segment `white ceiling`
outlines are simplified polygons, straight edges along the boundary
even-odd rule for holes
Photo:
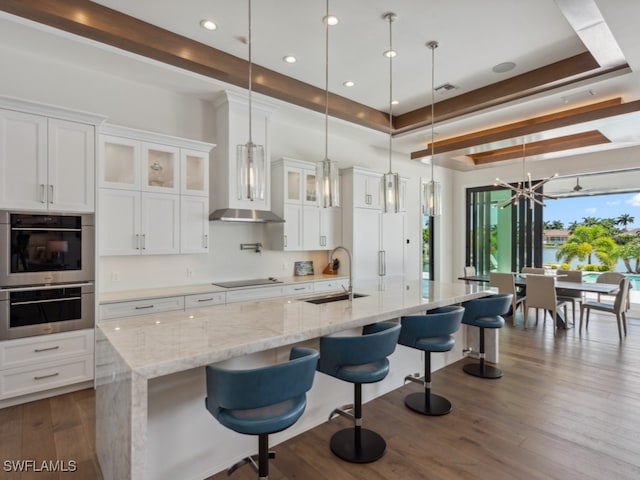
[[[438,101],[476,89],[584,52],[587,48],[562,13],[555,0],[385,0],[331,0],[329,10],[340,18],[339,25],[330,29],[329,87],[332,92],[379,110],[388,111],[389,63],[382,53],[388,49],[388,24],[382,16],[391,10],[399,16],[393,24],[393,44],[399,55],[394,59],[394,97],[401,102],[392,108],[395,115],[431,104],[431,51],[425,46],[428,41],[437,40],[440,45],[436,52],[436,86],[448,82],[460,88],[435,97]],[[562,97],[575,93],[594,92],[588,103],[619,96],[628,101],[640,99],[640,36],[636,19],[640,18],[640,0],[594,0],[631,68],[631,73],[580,83],[440,123],[435,128],[440,139],[577,106],[587,100],[565,103]],[[153,61],[140,62],[140,57],[67,34],[50,35],[53,29],[40,27],[7,14],[0,16],[0,48],[22,49],[65,62],[76,62],[81,57],[86,67],[206,98],[214,98],[217,90],[230,86],[173,67],[165,68]],[[325,2],[320,0],[255,0],[253,4],[253,60],[256,64],[324,89],[324,26]],[[101,0],[96,2],[242,58],[247,59],[247,45],[242,41],[247,34],[247,1],[233,0]],[[590,149],[623,147],[640,144],[640,123],[617,125],[613,122],[596,126],[616,138],[616,144]],[[397,135],[393,148],[406,153],[422,149],[430,139],[429,128]],[[516,62],[516,68],[509,73],[495,74],[490,68],[505,61]],[[218,25],[217,31],[207,32],[198,25],[202,18],[212,18]],[[294,54],[299,61],[292,65],[282,62],[282,56]],[[560,3],[592,4],[593,0],[556,0]],[[524,140],[530,142],[555,134],[547,132]],[[341,84],[345,80],[354,80],[357,86],[348,89]],[[300,115],[300,108],[291,108],[292,115]]]

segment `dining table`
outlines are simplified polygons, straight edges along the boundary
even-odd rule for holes
[[[607,294],[610,295],[615,294],[619,288],[618,284],[583,282],[571,282],[562,280],[562,274],[552,275],[556,277],[555,284],[556,290],[562,289],[587,293]],[[479,274],[475,275],[458,277],[459,280],[463,280],[468,282],[489,283],[489,275]],[[526,277],[533,274],[519,273],[514,272],[514,280],[516,287],[520,287],[526,289]],[[556,324],[558,328],[567,329],[569,326],[562,311],[558,310]]]

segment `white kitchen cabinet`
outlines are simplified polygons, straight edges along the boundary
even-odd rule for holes
[[[99,205],[100,216],[99,241],[99,250],[101,255],[139,255],[179,253],[179,238],[180,230],[179,217],[180,207],[178,195],[101,188],[100,192]]]
[[[208,293],[188,295],[184,296],[184,305],[185,309],[196,308],[200,308],[217,305],[225,304],[226,300],[226,292],[211,292],[213,293]]]
[[[180,195],[180,252],[185,254],[189,253],[207,253],[209,250],[209,228],[208,213],[209,203],[207,197],[189,196]]]
[[[382,188],[383,188],[382,175],[377,173],[362,171],[362,170],[353,175],[353,207],[379,209],[384,207],[383,203]]]
[[[9,340],[0,342],[0,401],[23,395],[31,394],[69,385],[89,381],[94,378],[93,366],[94,360],[94,329],[81,330]]]
[[[95,156],[95,125],[58,118],[12,110],[0,110],[0,181],[0,208],[7,208],[25,210],[53,210],[63,212],[93,212],[95,207],[94,190]]]
[[[278,297],[283,295],[283,285],[271,285],[269,286],[239,289],[232,289],[226,292],[226,303],[233,303]]]
[[[353,282],[367,287],[376,282],[381,289],[385,283],[400,281],[404,277],[406,252],[406,212],[383,214],[382,205],[375,209],[369,204],[363,207],[362,197],[367,180],[376,178],[377,174],[357,168],[349,168],[341,171],[342,198],[343,202],[342,213],[343,217],[342,244],[351,250],[353,258]]]
[[[341,211],[339,207],[327,208],[320,208],[317,203],[316,190],[316,172],[314,163],[286,158],[282,158],[272,164],[272,207],[274,212],[286,220],[283,225],[275,225],[271,227],[272,239],[272,248],[278,250],[303,250],[307,251],[333,249],[341,240]]]
[[[142,315],[179,310],[184,310],[185,301],[183,296],[166,297],[137,300],[104,304],[100,305],[100,320]]]
[[[112,255],[208,253],[209,179],[209,152],[215,145],[107,124],[102,128],[99,140],[100,148],[99,176],[100,192],[99,220],[100,228],[100,255]]]

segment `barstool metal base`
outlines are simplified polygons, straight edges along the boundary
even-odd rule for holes
[[[351,463],[369,463],[377,460],[384,455],[386,448],[386,441],[378,434],[370,430],[362,428],[359,429],[359,431],[357,427],[340,430],[331,437],[330,445],[331,451],[340,458]],[[359,432],[360,437],[359,442],[357,437]]]
[[[445,415],[451,412],[452,406],[450,402],[445,398],[436,394],[429,394],[429,401],[427,406],[427,398],[425,393],[421,392],[422,393],[413,393],[405,397],[405,405],[410,409],[421,414],[431,416],[436,416]]]
[[[473,363],[471,364],[467,364],[462,367],[465,373],[478,377],[492,379],[502,378],[503,374],[502,370],[496,367],[491,366],[486,364],[482,365],[478,363]]]

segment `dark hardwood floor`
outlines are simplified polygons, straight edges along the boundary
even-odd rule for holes
[[[611,315],[593,315],[588,333],[580,333],[574,328],[554,334],[550,320],[535,325],[531,318],[528,330],[524,330],[520,318],[515,327],[508,325],[500,331],[501,358],[500,366],[506,374],[499,380],[483,380],[464,374],[460,367],[467,359],[440,370],[433,375],[434,391],[449,397],[455,410],[444,417],[424,417],[405,409],[403,399],[407,393],[421,390],[418,385],[410,384],[364,405],[365,426],[381,433],[387,439],[388,451],[380,461],[365,465],[349,464],[334,457],[327,446],[331,434],[349,423],[340,417],[274,447],[278,457],[271,462],[271,479],[329,480],[478,479],[636,480],[640,478],[640,312],[631,312],[628,337],[619,343],[615,321]],[[0,478],[10,480],[101,479],[95,455],[93,391],[84,391],[0,410],[0,450],[2,459],[75,459],[78,463],[78,472],[64,474],[0,472]],[[237,480],[254,480],[258,476],[246,465],[232,475]],[[221,480],[227,476],[225,471],[209,479]]]

